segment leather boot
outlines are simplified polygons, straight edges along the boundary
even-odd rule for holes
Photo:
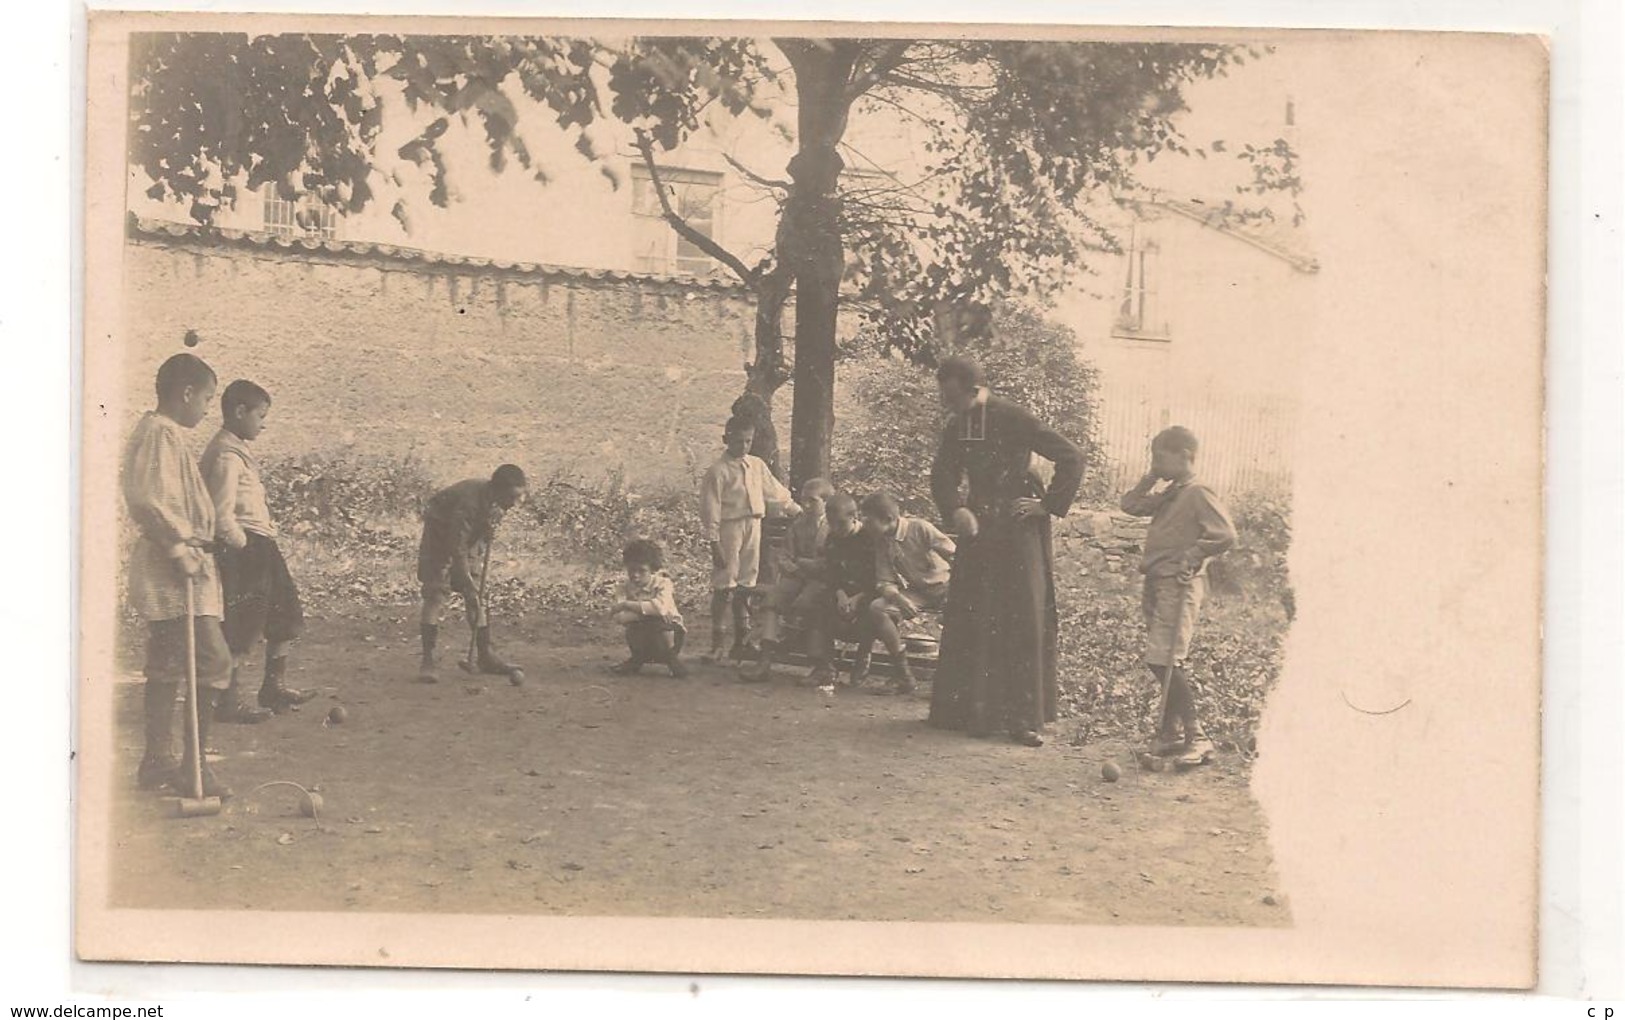
[[[263,682],[258,695],[259,704],[279,714],[288,711],[317,697],[317,691],[285,687],[283,683],[287,665],[286,655],[266,659]]]
[[[750,590],[740,588],[735,590],[731,601],[734,636],[729,656],[736,661],[742,661],[749,656],[750,647],[749,642],[751,626]]]
[[[481,673],[497,675],[512,675],[515,667],[501,659],[491,647],[489,625],[481,625],[476,631],[477,666]]]
[[[437,656],[436,650],[438,626],[433,624],[423,624],[421,628],[421,640],[422,648],[419,672],[417,678],[418,682],[427,683],[436,683],[438,679]]]
[[[233,665],[229,687],[218,700],[218,705],[214,713],[214,721],[226,724],[250,725],[261,723],[269,719],[272,713],[269,706],[265,705],[263,688],[260,697],[261,707],[256,707],[247,703],[242,696],[239,685],[239,668]]]

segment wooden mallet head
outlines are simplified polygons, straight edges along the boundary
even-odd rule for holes
[[[222,811],[222,798],[212,796],[199,798],[183,797],[177,799],[176,810],[177,817],[186,818],[216,816]]]

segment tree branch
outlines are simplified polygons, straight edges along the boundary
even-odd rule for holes
[[[760,186],[772,189],[787,191],[791,189],[791,181],[767,178],[749,169],[728,153],[722,153],[723,159],[745,178]]]
[[[983,86],[966,83],[953,83],[936,81],[905,74],[899,74],[895,70],[887,77],[887,84],[926,92],[938,95],[956,102],[963,102],[969,94],[994,92],[994,86]]]
[[[636,142],[663,212],[663,217],[676,233],[728,268],[747,285],[754,288],[759,275],[748,268],[742,260],[713,239],[691,226],[673,209],[654,157],[653,142],[647,131],[637,129]]]
[[[846,98],[849,103],[868,91],[907,62],[907,53],[913,44],[913,40],[901,40],[889,44],[873,60],[869,69],[855,76],[846,88]]]

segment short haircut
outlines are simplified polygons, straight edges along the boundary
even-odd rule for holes
[[[217,380],[216,374],[206,362],[194,355],[183,352],[172,356],[159,367],[155,380],[156,395],[160,401],[180,396],[185,387],[198,387],[215,384]]]
[[[639,565],[646,566],[652,571],[661,570],[664,564],[663,550],[659,544],[651,540],[640,538],[628,541],[623,548],[622,559],[625,566],[630,567]]]
[[[253,408],[262,405],[270,406],[272,397],[264,388],[249,380],[239,379],[230,383],[225,389],[221,398],[221,408],[223,417],[229,418],[234,410],[239,407]]]
[[[936,373],[938,384],[953,381],[968,390],[987,386],[986,377],[980,365],[972,359],[964,356],[952,356],[939,363]]]
[[[858,506],[857,501],[849,494],[845,492],[836,492],[826,501],[826,510],[834,510],[849,514],[856,514]]]
[[[895,518],[901,516],[901,509],[897,500],[887,492],[881,491],[870,494],[863,499],[861,506],[862,512],[865,517],[886,518]]]
[[[1153,449],[1165,449],[1177,452],[1184,452],[1194,455],[1198,448],[1198,441],[1196,435],[1188,428],[1181,426],[1171,426],[1159,432],[1153,440]]]
[[[503,464],[496,469],[491,478],[491,483],[496,486],[517,489],[526,488],[528,484],[525,474],[518,466],[511,464]]]
[[[835,494],[835,488],[827,478],[817,477],[809,480],[802,485],[800,493],[803,500],[819,499],[826,501]]]
[[[739,434],[748,429],[755,431],[757,422],[745,415],[737,414],[729,418],[724,429],[724,440]]]

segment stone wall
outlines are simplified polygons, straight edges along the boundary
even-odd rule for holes
[[[363,244],[289,242],[232,231],[204,237],[191,227],[133,222],[125,259],[126,418],[152,405],[152,373],[192,329],[203,339],[194,351],[213,364],[222,381],[249,377],[273,392],[273,411],[260,450],[266,459],[340,449],[388,458],[417,457],[441,479],[488,472],[499,461],[516,461],[538,475],[552,471],[591,476],[622,470],[633,487],[686,485],[720,449],[720,430],[743,383],[753,330],[753,305],[744,289],[716,282],[497,263]]]
[[[1099,573],[1131,575],[1137,573],[1140,555],[1143,550],[1148,521],[1115,511],[1095,510],[1078,507],[1056,527],[1056,538],[1067,547],[1070,561],[1078,564],[1085,573]]]

